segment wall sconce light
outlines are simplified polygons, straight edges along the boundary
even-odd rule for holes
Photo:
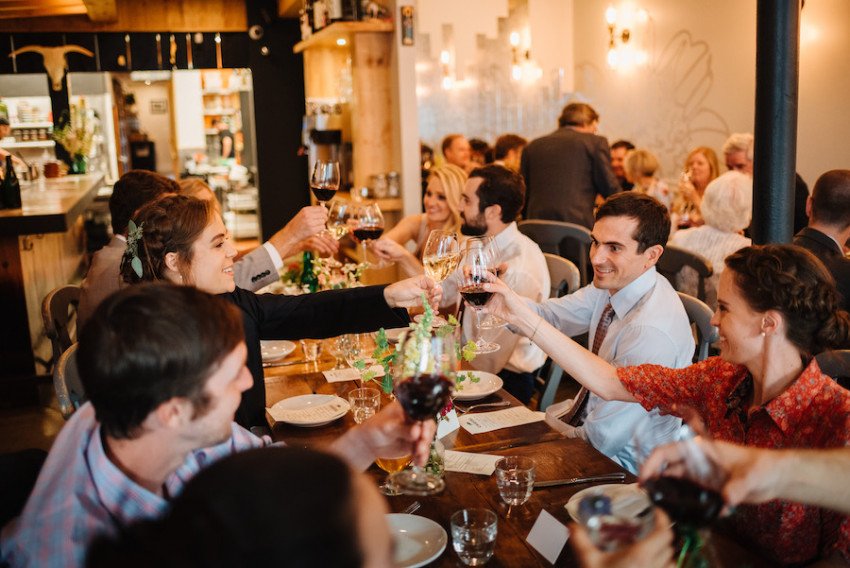
[[[531,59],[530,49],[521,47],[522,42],[522,35],[516,31],[512,31],[509,36],[512,56],[511,72],[511,76],[514,81],[518,81],[525,80],[529,82],[537,81],[542,75],[542,69]]]
[[[648,20],[648,14],[645,9],[636,9],[630,4],[625,4],[619,10],[610,4],[605,12],[605,16],[609,37],[607,61],[610,68],[630,68],[636,65],[644,65],[648,58],[646,51],[634,48],[633,35],[636,24],[645,24]]]
[[[444,90],[450,90],[453,88],[455,79],[452,67],[452,55],[449,50],[443,49],[440,54],[440,61],[442,77],[441,85]]]

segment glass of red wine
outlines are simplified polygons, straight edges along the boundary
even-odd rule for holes
[[[676,443],[679,447],[680,463],[671,464],[661,471],[659,475],[644,482],[643,487],[654,504],[664,510],[676,524],[676,529],[682,541],[681,559],[687,559],[687,566],[701,566],[704,543],[708,535],[703,529],[711,524],[720,514],[724,505],[723,497],[716,489],[716,470],[702,448],[701,439],[710,440],[710,436],[696,410],[686,405],[677,405],[672,413],[682,418],[682,425],[671,436],[653,424],[651,418],[656,411],[650,414],[635,427],[634,442],[639,461],[644,461],[656,447],[666,443]]]
[[[436,418],[439,412],[446,407],[454,390],[457,362],[456,343],[453,334],[441,334],[434,330],[411,330],[401,337],[394,367],[394,395],[400,403],[409,421],[423,421]],[[429,495],[444,490],[445,483],[441,476],[427,472],[415,465],[410,469],[391,474],[387,483],[402,493],[416,495]]]
[[[384,219],[380,209],[377,203],[365,203],[360,205],[352,212],[353,228],[351,233],[355,240],[359,242],[362,246],[363,256],[363,261],[367,263],[367,243],[379,239],[384,231]],[[370,264],[370,267],[377,268],[382,268],[390,265],[380,260],[374,264]]]
[[[479,330],[479,338],[475,341],[477,355],[496,352],[500,349],[500,345],[486,340],[480,334],[480,312],[494,293],[485,290],[483,285],[489,280],[488,272],[490,274],[496,265],[491,248],[487,247],[484,239],[476,237],[467,240],[464,252],[460,262],[460,270],[456,273],[459,280],[459,292],[467,307],[471,308],[474,313],[475,328]]]
[[[474,238],[480,239],[491,260],[490,272],[500,279],[503,276],[502,271],[502,263],[503,257],[501,249],[493,236],[486,235]],[[488,314],[479,324],[479,329],[494,329],[503,327],[507,325],[506,321],[493,314]]]
[[[310,182],[311,189],[319,204],[325,207],[327,203],[333,198],[339,188],[340,182],[340,174],[339,163],[336,161],[328,161],[317,159],[315,163]]]

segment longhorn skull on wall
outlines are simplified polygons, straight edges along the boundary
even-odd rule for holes
[[[62,90],[62,82],[67,66],[66,54],[69,52],[80,53],[90,57],[95,56],[92,52],[78,45],[69,45],[54,47],[50,47],[35,45],[20,48],[10,53],[9,57],[15,57],[22,53],[31,52],[40,53],[43,58],[43,64],[51,80],[53,90],[58,91]]]

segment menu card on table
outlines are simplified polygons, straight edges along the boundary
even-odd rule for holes
[[[504,428],[516,426],[545,420],[545,413],[539,412],[532,411],[523,405],[502,410],[491,412],[468,414],[460,417],[461,426],[466,430],[472,434],[476,434],[488,432]]]
[[[495,470],[495,464],[504,456],[484,454],[479,454],[449,450],[446,450],[444,456],[445,470],[454,472],[469,473],[491,476]]]
[[[337,369],[324,371],[323,374],[329,383],[357,380],[361,380],[361,372],[355,368],[346,368],[344,369]],[[368,370],[376,373],[374,377],[382,377],[384,374],[384,369],[379,363],[371,366]]]

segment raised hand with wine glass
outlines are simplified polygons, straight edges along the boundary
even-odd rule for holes
[[[319,204],[327,208],[327,202],[333,198],[339,188],[340,182],[340,171],[338,161],[325,160],[317,159],[311,176],[310,185],[311,189]]]
[[[474,310],[475,320],[475,328],[480,330],[480,312],[494,294],[484,288],[484,284],[488,282],[493,274],[490,269],[496,264],[492,256],[492,250],[486,246],[486,241],[476,237],[467,239],[465,250],[460,262],[460,269],[457,273],[459,284],[458,290],[467,307]],[[478,332],[479,338],[475,341],[477,353],[482,354],[492,353],[501,349],[498,344],[485,340]]]

